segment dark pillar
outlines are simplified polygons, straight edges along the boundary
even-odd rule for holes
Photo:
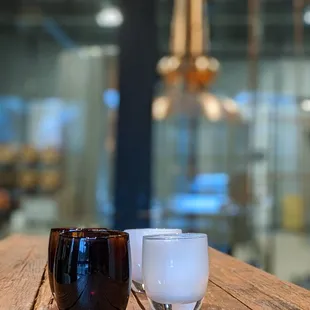
[[[122,9],[124,16],[124,23],[121,29],[120,38],[120,105],[117,129],[117,141],[115,183],[115,206],[116,212],[115,225],[117,229],[149,227],[148,211],[150,206],[151,192],[151,106],[152,103],[157,54],[155,12],[155,0],[122,0]]]

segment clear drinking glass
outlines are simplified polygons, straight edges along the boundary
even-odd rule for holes
[[[143,283],[142,266],[142,249],[143,237],[149,235],[175,234],[183,233],[181,229],[164,229],[148,228],[146,229],[133,229],[125,230],[125,232],[129,234],[130,238],[131,250],[132,272],[132,289],[136,292],[140,293],[144,293]]]
[[[208,242],[207,235],[203,234],[190,233],[186,234],[147,236],[143,237],[143,276],[144,288],[152,309],[157,310],[161,309],[166,310],[184,309],[189,310],[193,309],[197,310],[201,308],[203,299],[206,293],[209,275]]]

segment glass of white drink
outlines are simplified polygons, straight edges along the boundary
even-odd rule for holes
[[[132,269],[132,288],[135,292],[144,293],[143,285],[142,266],[142,250],[143,236],[150,235],[173,234],[179,234],[183,231],[179,229],[164,229],[149,228],[145,229],[129,229],[124,231],[129,234],[130,240],[131,253]]]
[[[201,308],[203,299],[206,293],[209,276],[208,243],[207,235],[194,233],[176,234],[150,236],[144,236],[143,241],[143,276],[144,288],[149,301],[154,310],[165,309],[175,310],[176,309],[197,310]]]

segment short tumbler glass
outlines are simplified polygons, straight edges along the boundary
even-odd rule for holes
[[[53,275],[54,263],[56,251],[58,245],[59,237],[61,233],[76,230],[76,228],[52,228],[50,232],[48,250],[48,274],[51,291],[54,296],[54,288]]]
[[[129,234],[120,231],[104,230],[93,231],[81,230],[83,231],[67,232],[61,234],[55,258],[54,273],[54,284],[56,300],[59,310],[125,310],[128,302],[130,291],[131,274],[130,269],[130,253]]]
[[[80,228],[73,227],[69,228],[52,228],[50,232],[48,250],[48,274],[51,291],[54,297],[54,284],[53,273],[55,257],[56,251],[61,233],[73,231],[99,231],[103,230],[105,231],[108,229],[104,228]]]
[[[149,235],[173,234],[178,234],[182,233],[182,229],[173,229],[148,228],[144,229],[131,229],[125,230],[130,236],[131,251],[132,267],[132,289],[136,292],[140,293],[144,293],[143,283],[142,266],[142,251],[143,237]]]
[[[145,291],[152,308],[156,310],[179,309],[196,310],[201,308],[203,299],[206,293],[209,275],[208,244],[208,239],[206,234],[187,233],[189,234],[149,236],[143,237],[143,278]]]

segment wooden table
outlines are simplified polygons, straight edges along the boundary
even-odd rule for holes
[[[273,276],[214,250],[210,248],[210,278],[207,295],[202,309],[215,310],[223,309],[228,310],[262,309],[310,310],[310,292],[292,284],[281,281]],[[16,235],[0,241],[0,310],[58,310],[51,295],[45,267],[47,259],[47,238]],[[128,306],[129,310],[139,310],[150,309],[146,300],[141,294],[131,295]]]

